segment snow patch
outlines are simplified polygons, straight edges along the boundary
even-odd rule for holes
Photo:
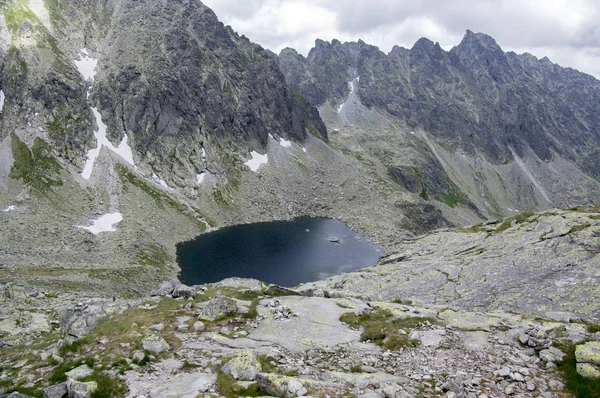
[[[168,185],[166,182],[157,175],[156,174],[152,174],[152,179],[162,187],[170,191],[174,191],[174,189],[169,186]]]
[[[0,90],[0,113],[2,113],[4,105],[5,98],[5,94],[4,94],[3,90]]]
[[[244,163],[247,166],[254,172],[256,173],[262,164],[267,164],[268,162],[268,154],[262,155],[256,151],[252,151],[251,153],[252,159]]]
[[[94,81],[95,73],[95,69],[99,60],[90,57],[88,52],[86,48],[84,48],[80,51],[83,55],[80,60],[73,61],[75,64],[78,70],[85,80],[89,80]]]
[[[91,226],[87,227],[81,226],[76,226],[90,232],[95,235],[97,235],[103,232],[112,232],[116,231],[116,224],[120,223],[123,219],[122,213],[109,213],[102,216],[93,222]]]
[[[201,155],[203,159],[206,158],[206,152],[203,146],[201,149]]]
[[[305,154],[307,152],[306,148],[303,147],[302,149]]]
[[[354,93],[358,84],[360,81],[360,76],[359,76],[347,84],[349,85],[351,91],[347,99],[344,103],[339,106],[338,111],[338,115],[342,111],[345,105],[347,104]]]
[[[282,138],[281,138],[279,142],[281,146],[287,148],[291,147],[291,142]]]
[[[196,180],[198,184],[202,184],[203,181],[205,177],[206,173],[201,173],[196,175]]]
[[[94,107],[92,111],[96,119],[98,130],[93,132],[97,142],[96,148],[92,149],[88,152],[84,168],[81,174],[84,179],[88,180],[90,179],[94,164],[101,151],[102,146],[105,146],[112,151],[123,158],[126,162],[135,167],[133,159],[133,153],[131,147],[127,144],[128,138],[126,134],[125,134],[120,144],[116,147],[110,142],[106,136],[106,132],[107,126],[103,123],[100,112]]]
[[[16,206],[13,205],[9,205],[2,211],[6,213],[16,210]]]

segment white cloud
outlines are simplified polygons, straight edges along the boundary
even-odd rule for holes
[[[205,4],[213,9],[221,20],[252,40],[275,52],[279,52],[283,47],[291,47],[306,55],[313,46],[315,39],[349,41],[361,39],[387,52],[396,44],[409,48],[421,37],[427,37],[448,49],[458,44],[467,29],[488,34],[495,38],[504,51],[528,52],[540,58],[547,56],[553,61],[565,66],[570,66],[600,78],[600,47],[600,29],[597,23],[600,17],[600,4],[595,0],[465,0],[458,2],[437,0],[316,0],[204,0]]]

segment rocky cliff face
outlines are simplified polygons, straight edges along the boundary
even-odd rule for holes
[[[365,106],[376,108],[396,117],[413,129],[422,128],[442,140],[453,143],[467,152],[481,150],[494,162],[512,161],[509,145],[522,157],[525,152],[524,147],[531,147],[539,158],[547,161],[555,152],[576,163],[589,173],[596,176],[600,173],[597,154],[598,131],[600,124],[598,116],[600,93],[600,82],[591,76],[552,63],[546,58],[539,60],[528,54],[505,53],[491,37],[467,31],[461,43],[448,52],[428,39],[422,38],[409,50],[396,46],[388,55],[363,42],[343,44],[335,40],[330,44],[318,40],[306,59],[286,49],[280,55],[280,66],[292,87],[305,96],[314,105],[322,105],[327,101],[337,104],[344,102],[348,92],[347,83],[360,75],[359,96]],[[325,93],[314,93],[313,86],[321,87]]]
[[[48,131],[48,139],[55,145],[59,155],[78,165],[85,159],[84,150],[94,146],[91,134],[94,119],[89,108],[95,106],[107,127],[108,138],[117,144],[127,135],[134,154],[134,160],[174,185],[183,186],[208,168],[219,169],[223,167],[223,150],[233,153],[265,148],[269,134],[302,142],[310,132],[326,140],[327,132],[316,111],[290,90],[272,58],[261,48],[222,25],[213,12],[198,1],[188,2],[150,3],[123,1],[93,2],[48,2],[46,25],[24,2],[7,3],[4,14],[8,31],[3,44],[3,69],[2,86],[7,99],[3,114],[4,126],[0,138],[4,138],[27,117],[42,119]],[[97,61],[90,91],[72,62],[85,57]],[[206,163],[204,152],[214,164]]]
[[[430,149],[423,151],[418,148],[412,151],[412,164],[404,164],[385,158],[380,151],[369,153],[384,162],[405,189],[439,198],[464,196],[462,202],[474,204],[484,213],[501,216],[509,209],[540,208],[573,204],[573,199],[567,191],[554,188],[552,183],[558,179],[567,185],[572,179],[573,167],[578,170],[577,196],[590,196],[599,189],[594,180],[600,172],[597,156],[600,126],[598,117],[600,82],[588,75],[553,64],[546,58],[539,60],[528,54],[505,53],[491,37],[468,31],[461,43],[448,52],[426,38],[420,39],[410,50],[395,46],[389,55],[363,42],[343,44],[336,40],[329,43],[318,40],[306,58],[286,48],[280,55],[280,66],[289,84],[320,109],[323,116],[335,131],[354,127],[352,134],[376,141],[381,130],[392,130],[399,136],[417,132]],[[443,167],[437,167],[437,175],[416,175],[406,167],[427,170],[427,157],[437,157]],[[527,162],[526,170],[509,173],[499,170],[505,165],[519,166]],[[464,194],[459,194],[438,182],[450,179]],[[571,178],[548,179],[544,175],[559,170]]]

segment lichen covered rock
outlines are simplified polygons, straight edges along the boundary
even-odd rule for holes
[[[256,374],[263,369],[257,359],[256,355],[253,352],[247,351],[235,357],[225,364],[222,368],[223,372],[230,375],[237,380],[246,380],[250,381],[255,380]]]

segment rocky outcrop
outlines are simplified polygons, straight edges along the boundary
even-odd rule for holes
[[[213,171],[230,169],[225,151],[238,152],[246,156],[250,149],[263,150],[270,134],[302,142],[311,132],[326,140],[327,132],[317,113],[288,87],[274,60],[264,49],[220,23],[214,13],[200,2],[177,2],[144,4],[127,0],[115,0],[107,4],[70,2],[60,4],[60,12],[77,17],[68,22],[60,21],[60,29],[55,32],[60,44],[66,35],[80,35],[86,31],[86,41],[82,43],[98,61],[97,73],[89,100],[98,107],[112,140],[119,143],[126,133],[134,150],[136,163],[144,163],[173,186],[184,186],[185,178],[193,180],[208,167]],[[139,18],[144,18],[145,24],[132,23]],[[91,26],[99,26],[89,32]]]
[[[595,342],[590,342],[577,346],[575,353],[577,364],[577,370],[583,377],[600,379],[600,342],[594,341]]]
[[[321,290],[331,297],[367,297],[372,299],[399,300],[450,306],[454,308],[479,311],[510,310],[551,319],[600,321],[600,308],[593,298],[600,295],[597,269],[600,250],[598,208],[583,208],[570,211],[555,210],[539,214],[524,214],[504,220],[448,231],[443,231],[403,242],[375,267],[303,285],[301,291],[309,292]],[[547,340],[532,329],[521,341],[537,349],[547,348]]]
[[[228,297],[220,295],[217,295],[209,300],[203,307],[199,313],[199,318],[205,320],[213,321],[222,317],[228,316],[236,313],[238,309],[236,301]]]

